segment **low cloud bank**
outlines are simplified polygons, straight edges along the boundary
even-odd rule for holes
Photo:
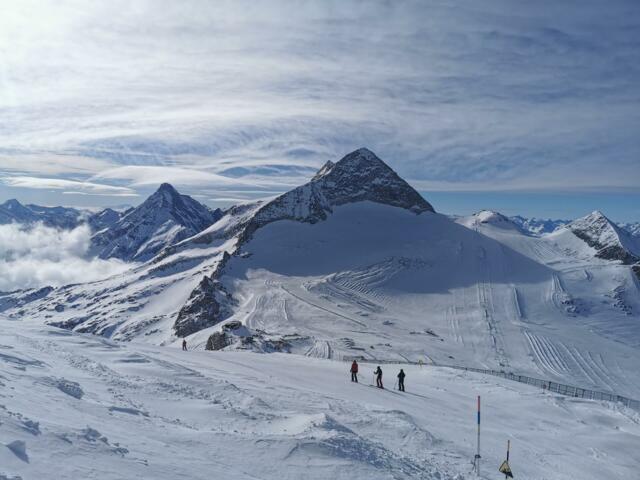
[[[105,260],[87,257],[91,233],[88,226],[82,225],[72,230],[61,230],[40,225],[28,227],[15,224],[0,225],[0,291],[10,291],[23,288],[41,287],[49,285],[58,286],[71,283],[86,282],[110,276],[128,269],[131,265],[115,259]]]

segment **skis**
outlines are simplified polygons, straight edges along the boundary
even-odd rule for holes
[[[378,386],[371,384],[366,385],[372,388],[375,388],[379,390],[394,394],[398,395],[401,393],[396,391],[395,391],[384,388],[376,387]],[[364,385],[366,384],[361,384]]]

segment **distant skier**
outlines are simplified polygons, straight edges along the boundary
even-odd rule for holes
[[[374,373],[376,376],[376,386],[379,388],[385,388],[383,387],[382,376],[383,374],[381,369],[379,365],[374,372]]]
[[[350,373],[351,371],[351,381],[354,382],[358,383],[358,377],[357,379],[358,369],[358,365],[356,361],[357,360],[354,360],[351,366]]]
[[[183,351],[187,351],[187,343],[186,339],[183,339],[182,345],[182,349]]]
[[[405,374],[403,370],[402,368],[397,376],[398,378],[398,390],[403,392],[405,391],[404,382]]]

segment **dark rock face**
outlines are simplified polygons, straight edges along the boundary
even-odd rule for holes
[[[234,320],[227,323],[221,327],[225,330],[231,331],[236,330],[242,327],[242,323],[238,320]]]
[[[224,348],[228,345],[228,340],[227,342],[226,334],[222,332],[216,332],[209,336],[205,349],[211,351],[220,350]]]
[[[88,217],[87,222],[92,230],[92,231],[96,232],[112,226],[116,224],[120,219],[122,214],[110,208],[107,208]]]
[[[229,315],[228,306],[232,301],[231,296],[218,281],[206,276],[205,275],[200,283],[192,292],[189,298],[178,314],[176,321],[173,327],[177,336],[182,337],[189,335],[203,329],[214,325],[225,319]]]
[[[580,238],[591,247],[597,250],[596,257],[608,260],[618,260],[625,264],[632,264],[640,260],[640,258],[636,257],[619,245],[604,245],[594,240],[589,236],[583,232],[579,231],[574,231],[575,235]]]
[[[25,305],[31,302],[42,299],[48,296],[55,288],[48,286],[38,289],[32,289],[23,291],[7,292],[6,294],[0,293],[0,312]]]
[[[348,203],[367,200],[407,209],[419,213],[427,211],[434,212],[433,207],[415,190],[372,152],[368,149],[362,148],[347,155],[335,164],[327,163],[317,174],[312,181],[318,183],[324,196],[333,207]]]

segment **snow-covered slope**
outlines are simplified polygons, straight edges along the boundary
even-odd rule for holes
[[[461,480],[475,477],[470,471],[475,448],[475,395],[482,397],[482,478],[501,478],[496,470],[504,459],[507,439],[511,440],[510,464],[516,478],[522,480],[570,480],[633,479],[640,469],[640,419],[637,413],[613,404],[559,396],[526,385],[492,377],[429,366],[382,365],[387,391],[369,387],[374,364],[361,364],[360,384],[350,383],[347,363],[299,356],[177,350],[134,343],[116,343],[100,338],[0,318],[9,328],[0,329],[0,478],[19,479],[202,479],[280,480],[287,479],[402,480],[406,479]],[[406,371],[406,394],[390,389],[401,366]]]
[[[198,233],[212,224],[222,216],[221,210],[213,211],[186,195],[181,195],[170,185],[165,183],[142,204],[128,212],[114,224],[92,236],[91,253],[102,258],[117,258],[128,261],[144,261],[151,258],[166,246],[180,241]]]

